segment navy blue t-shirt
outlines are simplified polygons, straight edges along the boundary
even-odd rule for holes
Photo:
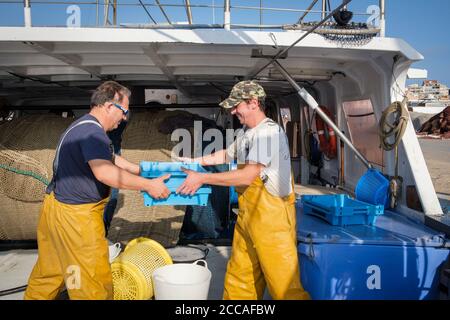
[[[56,183],[55,196],[58,201],[69,204],[78,204],[95,203],[109,196],[110,188],[96,179],[87,161],[96,159],[113,160],[112,144],[103,128],[93,123],[84,123],[74,128],[68,132],[63,141],[60,149],[59,158],[59,162],[56,174]],[[74,122],[65,132],[79,122],[85,120],[93,120],[98,122],[96,118],[89,114],[86,114]]]

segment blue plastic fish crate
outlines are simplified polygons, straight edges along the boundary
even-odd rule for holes
[[[193,205],[206,206],[208,202],[208,198],[211,193],[211,187],[206,185],[199,188],[193,196],[187,195],[176,194],[176,190],[184,181],[187,175],[180,169],[182,167],[199,172],[207,172],[197,163],[169,162],[152,162],[142,161],[140,164],[140,176],[147,178],[156,178],[169,173],[171,175],[169,179],[165,181],[165,183],[171,193],[168,198],[159,200],[151,197],[147,192],[143,192],[145,206],[162,205]]]
[[[350,198],[348,195],[340,194],[337,195],[305,195],[301,197],[303,208],[305,214],[313,215],[323,219],[332,225],[337,225],[341,226],[350,225],[372,225],[375,223],[377,216],[384,214],[384,205],[374,205]]]

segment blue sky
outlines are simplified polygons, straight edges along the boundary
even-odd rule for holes
[[[402,38],[424,55],[425,60],[415,64],[414,67],[427,69],[429,78],[438,80],[450,86],[450,39],[449,35],[450,1],[446,0],[386,0],[386,36]],[[65,26],[69,14],[65,12],[69,4],[50,4],[41,2],[60,2],[65,0],[32,0],[33,26]],[[301,13],[275,12],[264,12],[261,18],[258,11],[240,9],[234,8],[232,12],[232,23],[239,23],[256,24],[262,19],[263,24],[295,23]],[[23,0],[0,0],[0,26],[23,26]],[[142,8],[133,4],[138,4],[139,0],[118,0],[118,4],[128,4],[119,7],[118,16],[119,23],[151,23],[150,19]],[[231,0],[231,6],[259,6],[261,1],[264,7],[290,8],[305,9],[312,0]],[[214,17],[212,8],[192,8],[194,23],[223,23],[222,9],[216,8]],[[78,3],[81,10],[81,26],[96,26],[96,17],[95,0],[71,0]],[[358,13],[366,13],[368,5],[378,5],[378,0],[353,0],[349,6],[349,10]],[[187,21],[184,8],[167,7],[167,13],[172,21]],[[147,9],[155,20],[160,23],[165,23],[166,21],[160,10],[154,6],[148,6]],[[191,4],[202,4],[222,6],[224,0],[191,0]],[[184,0],[161,0],[160,3],[173,4],[182,4]],[[355,15],[354,21],[365,22],[369,15]],[[319,15],[311,13],[306,20],[319,20]],[[340,4],[342,0],[330,0],[332,8]],[[141,0],[147,4],[155,4],[155,0]],[[321,1],[318,1],[314,9],[319,10]]]

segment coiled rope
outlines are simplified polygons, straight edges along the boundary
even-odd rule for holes
[[[408,120],[409,115],[406,108],[406,99],[401,102],[397,101],[391,104],[383,111],[382,116],[379,122],[379,128],[380,144],[383,149],[387,151],[392,150],[398,146],[403,136],[407,126]],[[389,117],[394,114],[394,120],[392,124],[388,123]],[[391,143],[388,141],[392,135],[394,137],[394,141]]]

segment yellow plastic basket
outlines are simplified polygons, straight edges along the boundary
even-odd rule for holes
[[[142,237],[133,240],[127,245],[123,253],[118,256],[111,265],[112,276],[114,289],[114,300],[147,300],[152,298],[154,294],[152,278],[153,271],[158,268],[173,263],[169,253],[157,241]]]

